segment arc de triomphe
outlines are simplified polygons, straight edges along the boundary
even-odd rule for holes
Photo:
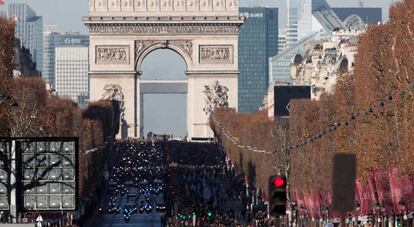
[[[82,18],[89,30],[90,100],[95,101],[101,99],[116,99],[121,102],[123,112],[121,116],[123,124],[128,126],[127,133],[129,137],[140,137],[140,85],[141,65],[145,57],[151,52],[160,48],[168,48],[176,52],[183,57],[187,66],[187,130],[189,138],[211,138],[213,134],[208,124],[208,115],[213,106],[217,105],[237,108],[238,48],[238,32],[243,21],[238,12],[238,0],[89,0],[89,16]]]

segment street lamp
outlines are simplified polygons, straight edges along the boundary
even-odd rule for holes
[[[404,226],[406,226],[406,223],[408,218],[406,214],[406,203],[403,197],[401,197],[399,203],[400,207],[401,205],[402,211],[402,220],[403,218],[402,222],[404,223]]]
[[[324,208],[324,212],[326,220],[326,223],[329,223],[329,205],[326,205]]]
[[[299,208],[299,210],[301,213],[300,218],[301,226],[305,225],[306,227],[307,221],[307,211],[305,207],[304,207],[302,203]]]
[[[359,201],[356,200],[355,203],[355,210],[354,215],[355,213],[356,217],[354,216],[352,220],[354,225],[355,222],[358,226],[359,217],[358,219],[359,216],[358,213],[360,209],[360,205]]]
[[[380,203],[377,201],[371,201],[372,217],[373,215],[372,219],[373,225],[376,225],[378,222],[378,226],[380,222],[381,222],[379,218],[376,217],[378,216],[380,212],[379,209]]]

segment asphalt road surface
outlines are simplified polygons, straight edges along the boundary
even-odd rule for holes
[[[141,227],[139,226],[145,227],[143,226],[152,227],[161,227],[161,218],[163,214],[159,213],[154,210],[150,213],[145,213],[147,212],[142,213],[136,212],[132,214],[130,218],[128,223],[125,223],[124,218],[122,211],[118,214],[116,213],[108,214],[110,213],[96,214],[88,225],[88,227],[119,227],[134,226]],[[129,200],[128,202],[126,194],[125,195],[117,197],[117,206],[123,208],[126,204],[132,202]],[[153,198],[157,203],[161,203],[163,200],[162,195],[159,195]],[[141,196],[136,203],[137,204],[144,200]],[[109,198],[104,199],[109,201]]]

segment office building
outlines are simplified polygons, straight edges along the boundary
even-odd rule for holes
[[[287,36],[286,40],[287,47],[294,45],[298,40],[298,10],[299,4],[298,0],[286,0],[287,2],[287,32],[286,36]]]
[[[88,53],[88,37],[86,36],[68,34],[66,35],[56,35],[55,40],[56,44],[55,49],[55,76],[56,74],[55,83],[57,95],[69,98],[78,103],[81,107],[85,107],[89,100],[89,83],[88,72],[89,68]]]
[[[67,33],[57,32],[56,26],[51,26],[49,25],[44,27],[44,62],[43,73],[42,75],[44,79],[51,87],[56,88],[55,77],[56,79],[55,68],[55,62],[56,60],[55,55],[55,51],[56,47],[61,46],[68,46],[77,45],[88,46],[89,40],[87,36],[76,33]]]
[[[27,76],[34,77],[40,77],[41,75],[40,71],[36,68],[36,64],[34,63],[32,59],[32,55],[28,49],[21,45],[21,41],[17,38],[14,38],[13,47],[13,76],[16,77],[23,77]]]
[[[241,26],[239,36],[239,60],[238,64],[240,73],[238,79],[238,110],[241,112],[250,112],[258,110],[266,93],[269,81],[269,58],[277,54],[278,44],[278,8],[266,8],[258,7],[256,8],[240,8],[240,15],[246,18],[245,23]]]
[[[336,29],[344,29],[344,26],[341,20],[336,14],[330,6],[325,0],[302,0],[303,7],[299,10],[298,14],[300,15],[298,23],[298,39],[306,38],[305,37],[314,32],[321,32],[321,35],[329,36],[332,31]]]
[[[32,55],[32,59],[36,64],[37,69],[40,71],[43,69],[43,20],[41,16],[37,16],[35,12],[31,9],[29,5],[21,3],[12,3],[8,5],[6,11],[2,15],[15,20],[16,22],[15,36],[21,41],[21,45],[28,49]]]
[[[55,63],[55,58],[54,53],[55,55],[54,35],[56,32],[57,26],[55,25],[44,25],[43,28],[43,64],[42,77],[46,83],[50,85],[50,87],[54,88],[54,81],[55,77],[54,73]]]
[[[287,46],[287,30],[285,29],[279,29],[278,40],[278,53],[281,53]]]

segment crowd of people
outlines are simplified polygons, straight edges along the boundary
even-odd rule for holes
[[[253,198],[252,187],[246,185],[245,177],[240,174],[226,157],[222,149],[215,143],[195,143],[179,141],[131,139],[115,141],[113,154],[109,157],[108,172],[108,195],[99,208],[98,212],[105,214],[119,214],[124,216],[125,222],[129,222],[130,217],[142,213],[150,213],[155,212],[162,213],[160,217],[162,222],[168,226],[227,226],[272,226],[266,219],[267,215],[266,209],[257,202],[257,198]]]
[[[168,198],[169,216],[168,222],[169,226],[248,226],[252,224],[257,226],[267,226],[263,221],[260,225],[248,211],[252,207],[251,200],[246,194],[247,189],[241,176],[237,174],[231,164],[226,158],[224,153],[216,143],[188,143],[172,141],[167,144],[165,151],[169,165],[167,171],[169,188],[167,198]]]
[[[114,152],[109,161],[109,167],[108,188],[109,196],[105,202],[99,209],[99,213],[119,214],[122,212],[125,222],[129,222],[131,216],[140,213],[165,212],[165,206],[162,200],[164,189],[164,171],[163,144],[154,140],[148,140],[128,139],[115,142],[114,147]]]
[[[161,143],[153,141],[144,141],[131,139],[115,142],[115,154],[112,158],[114,162],[109,174],[110,176],[110,181],[122,182],[131,181],[138,183],[145,181],[151,182],[163,176],[163,160]]]

